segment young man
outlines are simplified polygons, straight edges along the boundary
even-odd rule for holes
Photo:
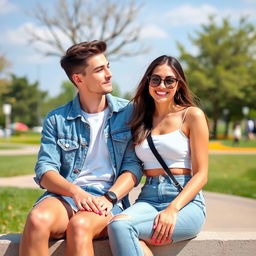
[[[131,134],[130,129],[127,124],[129,120],[132,109],[131,105],[125,100],[114,97],[109,94],[112,90],[111,80],[112,76],[107,59],[104,55],[106,44],[101,41],[94,41],[80,43],[69,48],[61,60],[61,65],[69,78],[78,89],[78,94],[73,100],[49,113],[45,120],[42,133],[41,146],[36,167],[36,182],[43,188],[47,190],[38,200],[28,216],[21,241],[20,248],[20,256],[39,256],[48,255],[48,238],[59,238],[66,237],[66,246],[65,255],[69,256],[88,255],[94,255],[92,239],[106,236],[105,227],[112,216],[120,212],[129,205],[127,194],[139,181],[142,175],[140,163],[132,147]]]

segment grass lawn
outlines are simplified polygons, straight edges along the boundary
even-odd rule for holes
[[[7,138],[0,138],[0,143],[17,143],[34,144],[40,144],[40,141],[41,135],[37,133],[32,133],[26,132],[28,133],[22,133],[15,135],[13,135]]]
[[[22,175],[29,174],[33,174],[34,172],[34,167],[37,159],[37,155],[17,155],[15,156],[10,155],[6,156],[0,156],[0,164],[1,162],[0,169],[0,177],[8,177]]]
[[[22,147],[14,145],[10,144],[0,144],[0,150],[8,150],[19,149]]]
[[[256,199],[256,166],[255,155],[209,155],[209,174],[208,183],[204,189],[208,191],[223,193],[248,197]]]
[[[37,198],[41,195],[43,191],[38,189],[30,189],[10,188],[6,188],[0,187],[0,196],[1,200],[0,209],[0,233],[18,233],[22,232],[25,223],[26,217],[33,204]]]
[[[256,149],[256,140],[248,141],[250,140],[241,140],[238,145],[235,145],[235,147],[243,147],[241,148],[246,147],[246,148],[255,147]],[[232,147],[234,146],[233,141],[234,140],[221,140],[221,143],[226,146],[230,146]]]

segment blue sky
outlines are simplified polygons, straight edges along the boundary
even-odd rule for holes
[[[251,23],[256,24],[256,0],[189,0],[137,0],[138,3],[143,3],[143,7],[137,20],[142,28],[142,32],[140,43],[148,47],[151,51],[144,55],[138,55],[134,57],[122,58],[121,60],[110,62],[113,75],[113,81],[119,85],[122,93],[133,91],[149,63],[155,58],[162,54],[166,54],[178,57],[178,51],[176,45],[177,41],[181,43],[191,52],[196,53],[197,49],[191,45],[187,35],[193,36],[195,32],[199,30],[201,25],[206,23],[208,15],[213,14],[216,16],[216,22],[218,22],[224,17],[229,17],[232,24],[236,25],[241,15],[246,15]],[[4,54],[13,64],[8,71],[20,76],[26,76],[31,83],[39,80],[41,89],[47,91],[52,96],[58,94],[60,90],[60,86],[63,80],[67,80],[66,75],[60,67],[58,57],[45,57],[36,51],[32,46],[27,44],[25,28],[32,25],[35,30],[42,30],[43,28],[38,26],[32,18],[26,14],[38,2],[49,7],[51,9],[56,0],[46,0],[42,1],[38,0],[0,0],[0,29],[1,33],[0,48],[0,54]]]

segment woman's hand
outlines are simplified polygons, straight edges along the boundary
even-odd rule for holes
[[[178,210],[170,205],[169,207],[159,213],[156,217],[154,223],[154,227],[153,225],[154,232],[151,239],[155,244],[162,244],[167,242],[171,242],[171,238],[176,222],[176,221]]]
[[[103,207],[102,207],[104,204],[99,196],[95,196],[85,191],[79,187],[78,186],[75,192],[72,197],[79,210],[84,211],[94,212],[95,213],[101,215],[103,214]]]

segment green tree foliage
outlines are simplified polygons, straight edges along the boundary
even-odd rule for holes
[[[3,100],[3,94],[8,92],[8,88],[9,81],[6,74],[5,73],[8,69],[11,64],[10,63],[6,58],[5,56],[1,55],[0,56],[0,127],[3,126],[4,126],[4,116],[2,110],[2,106],[5,102]]]
[[[63,81],[61,85],[61,92],[57,96],[46,99],[43,104],[42,111],[42,115],[43,117],[51,110],[59,106],[63,105],[69,101],[73,99],[77,91],[75,86],[69,81],[67,80],[68,81]]]
[[[9,83],[7,92],[2,95],[3,99],[5,103],[9,103],[12,105],[12,109],[11,122],[22,122],[30,127],[35,126],[40,124],[40,108],[42,101],[46,96],[46,92],[40,91],[38,87],[38,81],[30,85],[26,77],[18,77],[15,75],[11,75],[10,83]]]
[[[223,116],[223,110],[228,109],[230,115],[239,113],[242,117],[241,107],[245,105],[255,107],[256,87],[255,71],[256,63],[255,56],[256,58],[256,31],[254,26],[248,23],[246,19],[241,18],[238,26],[232,26],[227,18],[223,19],[221,24],[217,25],[213,17],[209,17],[209,24],[201,26],[201,31],[196,31],[195,36],[190,38],[192,44],[197,47],[198,51],[195,55],[188,53],[182,45],[178,43],[178,47],[180,51],[180,58],[184,63],[185,70],[192,90],[202,101],[208,115],[213,121],[213,136],[216,137],[217,127],[218,120]]]
[[[114,83],[112,83],[112,89],[113,87],[112,95],[117,97],[121,97],[121,92],[119,88],[118,83],[117,85],[114,81]]]

